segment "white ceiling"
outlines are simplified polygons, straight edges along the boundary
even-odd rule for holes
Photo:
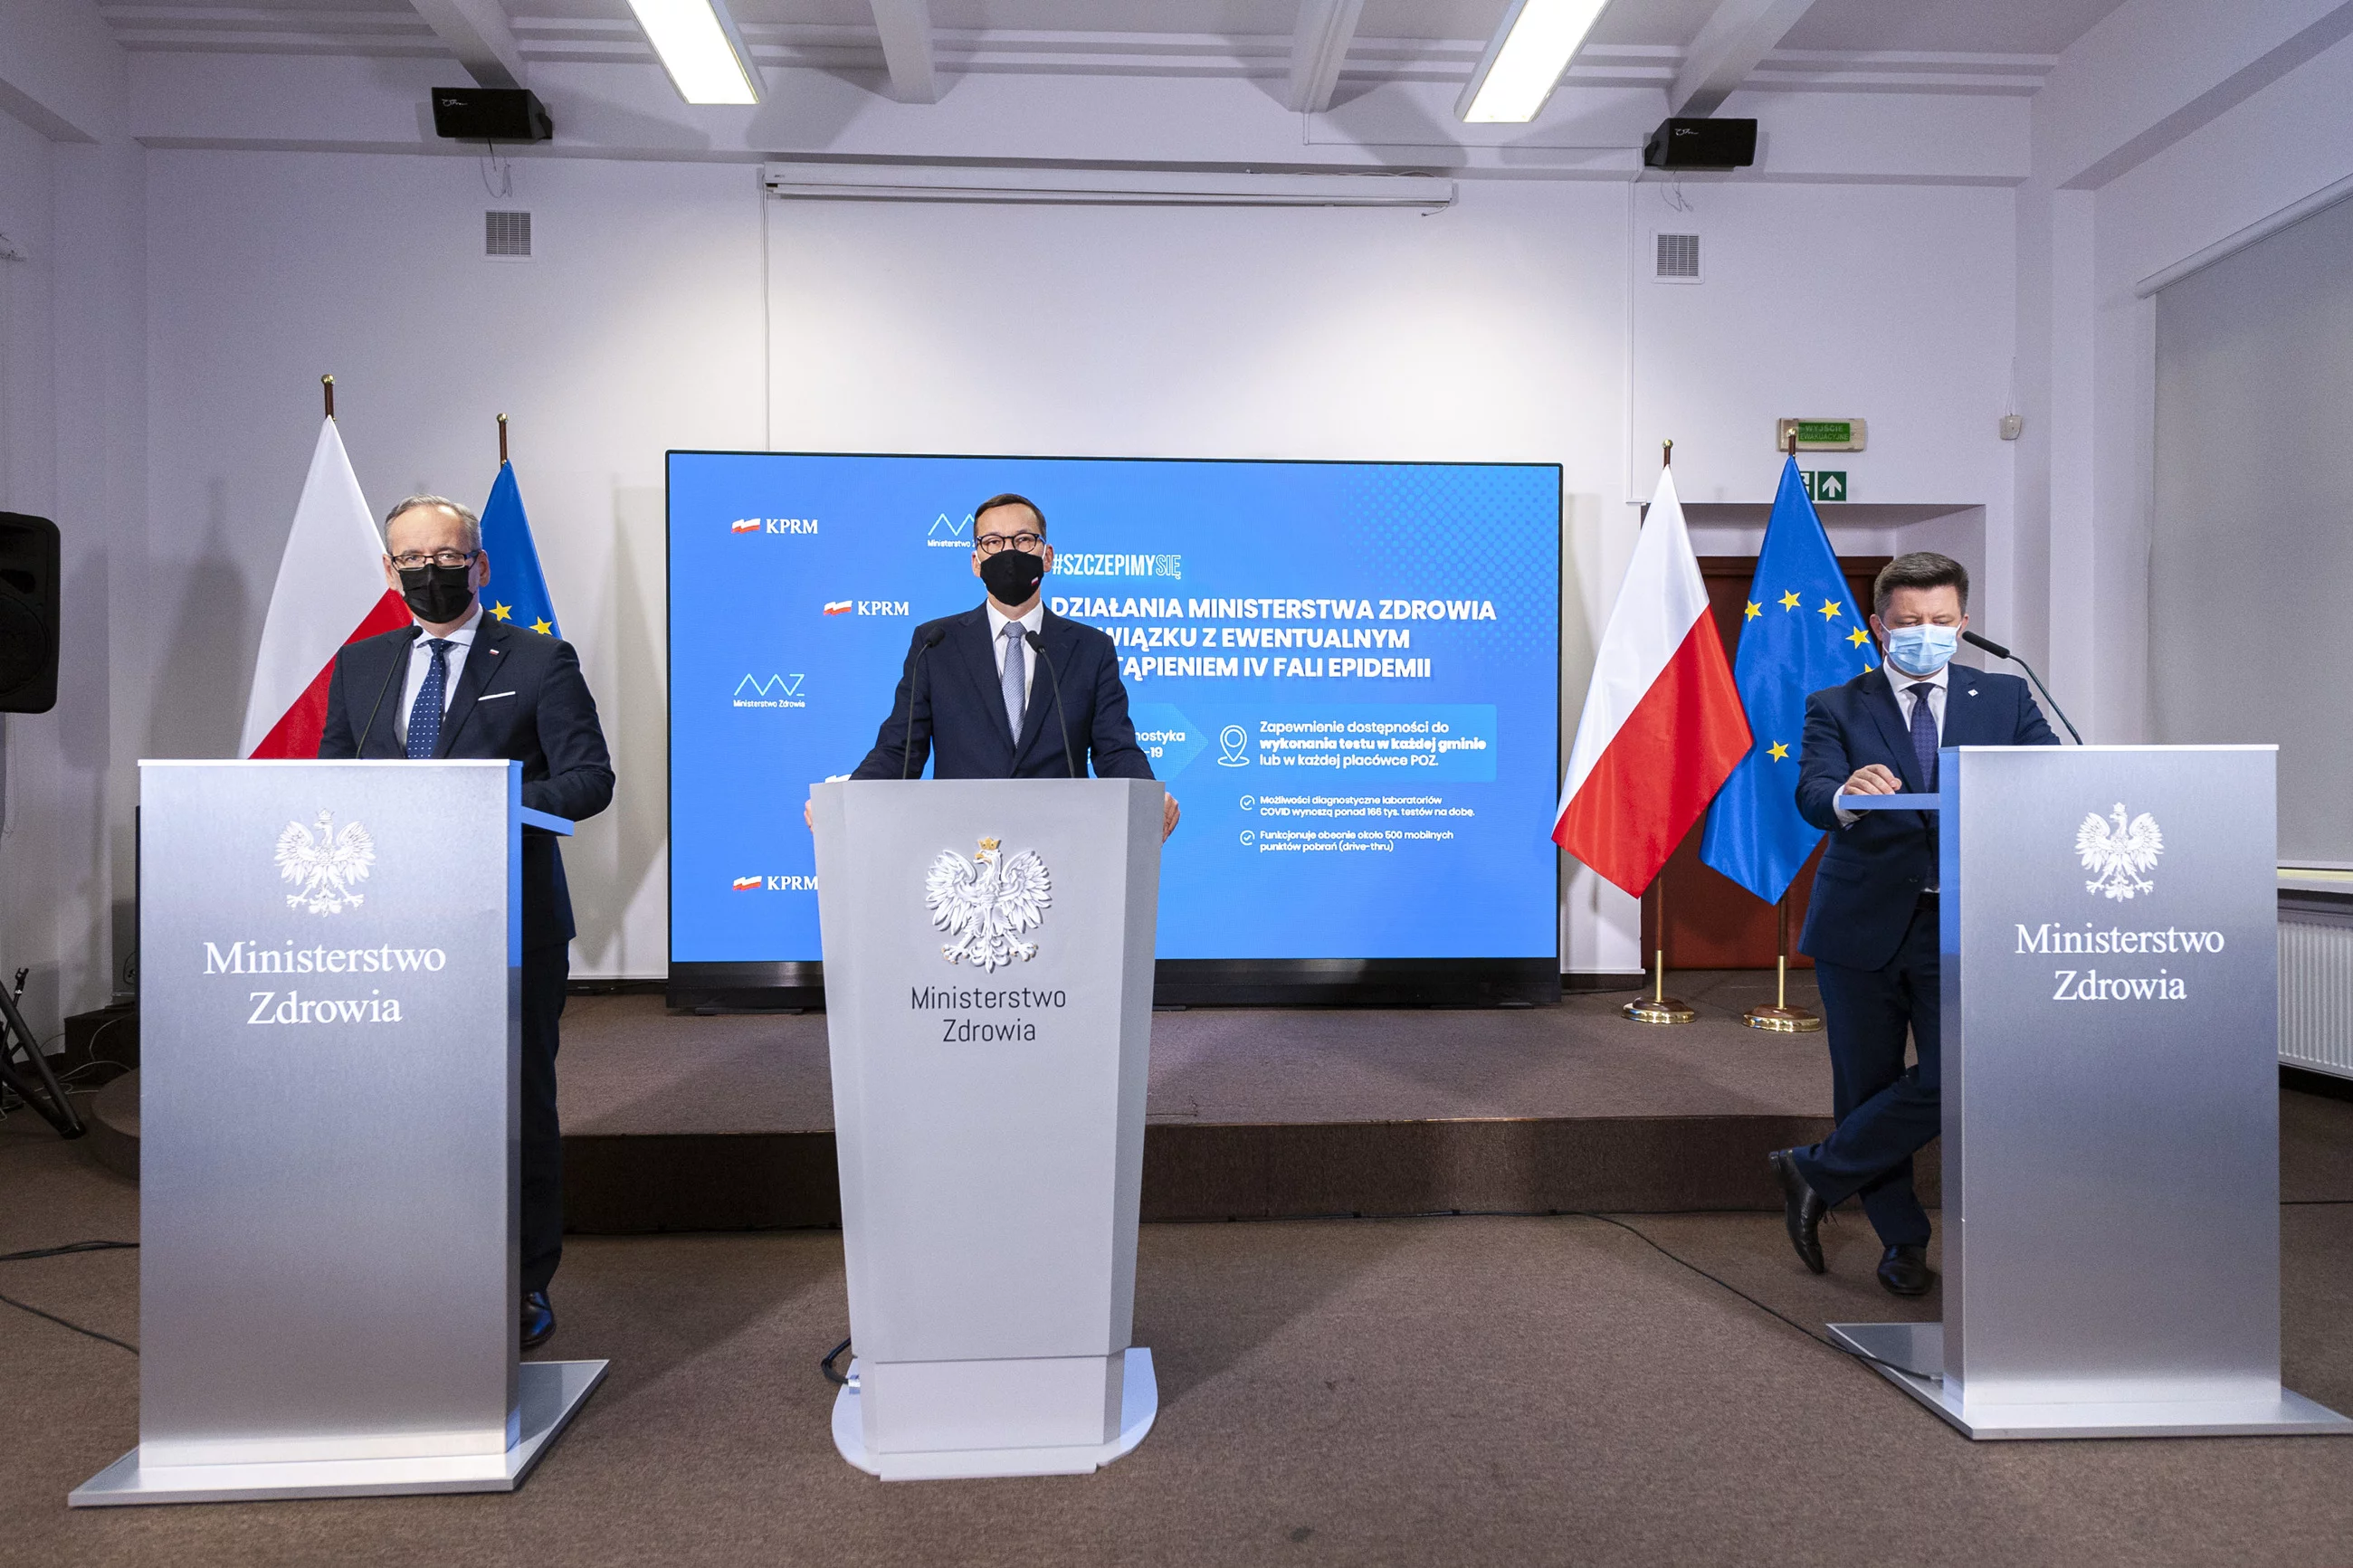
[[[1301,0],[930,0],[934,26],[953,62],[960,35],[976,68],[987,68],[986,35],[1022,35],[1026,46],[1059,49],[1063,69],[1085,69],[1092,54],[1113,69],[1138,69],[1136,42],[1222,41],[1224,49],[1166,52],[1172,71],[1257,73],[1282,68]],[[100,10],[121,40],[133,49],[447,57],[448,50],[404,0],[100,0]],[[1777,53],[2051,56],[2063,49],[2116,5],[2120,0],[1817,0]],[[1506,0],[1366,0],[1347,71],[1351,77],[1466,75],[1504,12]],[[649,58],[625,0],[502,0],[526,58]],[[730,0],[749,40],[764,59],[878,49],[868,0]],[[1587,45],[1590,59],[1652,55],[1664,65],[1694,39],[1717,0],[1613,0]],[[1035,55],[1005,56],[993,68],[1016,69]]]

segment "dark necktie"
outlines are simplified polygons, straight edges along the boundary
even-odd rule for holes
[[[448,652],[455,644],[451,639],[433,638],[427,643],[431,651],[431,662],[411,710],[406,730],[406,756],[411,760],[431,759],[435,753],[444,717],[448,670]]]
[[[1910,725],[1910,732],[1924,791],[1933,793],[1938,789],[1938,731],[1929,697],[1935,689],[1933,682],[1918,682],[1907,688],[1914,700]]]

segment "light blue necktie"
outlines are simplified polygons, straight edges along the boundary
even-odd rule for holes
[[[406,731],[406,755],[409,760],[424,760],[433,758],[443,721],[448,670],[447,653],[455,645],[452,639],[427,639],[432,659],[410,714]]]
[[[1001,673],[1001,689],[1011,735],[1018,746],[1026,706],[1023,627],[1019,622],[1008,622],[1001,634],[1006,642],[1006,652]]]

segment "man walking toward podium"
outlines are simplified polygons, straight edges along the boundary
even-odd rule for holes
[[[1136,742],[1115,647],[1105,632],[1052,613],[1043,603],[1039,586],[1054,558],[1042,512],[1034,501],[1010,493],[993,497],[975,510],[972,569],[987,592],[981,606],[916,626],[892,709],[871,752],[849,775],[853,780],[919,777],[929,758],[936,778],[1056,778],[1096,776],[1151,779],[1150,763]],[[1174,795],[1164,795],[1163,837],[1173,831],[1180,813]]]
[[[1839,809],[1838,795],[1935,794],[1941,746],[2057,744],[2023,679],[1950,666],[1968,617],[1968,574],[1957,561],[1925,551],[1898,556],[1877,575],[1871,624],[1883,651],[1883,666],[1809,698],[1797,799],[1802,816],[1828,834],[1799,949],[1814,960],[1833,1069],[1835,1129],[1824,1142],[1768,1156],[1785,1198],[1788,1234],[1810,1271],[1826,1271],[1818,1228],[1831,1206],[1857,1195],[1884,1249],[1876,1276],[1896,1296],[1923,1295],[1935,1279],[1925,1258],[1932,1226],[1913,1186],[1913,1154],[1941,1133],[1938,816],[1927,812]],[[1905,1067],[1907,1033],[1917,1059]]]
[[[476,514],[455,502],[429,494],[403,500],[385,517],[384,573],[416,617],[413,626],[343,646],[333,661],[321,759],[505,759],[522,762],[522,803],[526,806],[575,821],[596,816],[609,805],[616,782],[595,705],[569,643],[485,615],[480,594],[491,576]],[[555,835],[525,826],[522,840],[521,1102],[521,1344],[531,1350],[552,1337],[555,1322],[547,1290],[561,1257],[562,1163],[554,1068],[575,922]]]

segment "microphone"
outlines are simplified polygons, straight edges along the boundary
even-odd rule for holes
[[[366,721],[355,740],[355,756],[364,756],[365,744],[375,719],[396,671],[405,671],[419,629],[411,626],[412,636],[393,660],[373,704]]]
[[[1069,777],[1076,778],[1075,760],[1059,693],[1059,676],[1047,651],[1044,639],[1039,633],[1025,631],[1024,637],[1029,646],[1045,660],[1054,688],[1053,694],[1056,715],[1061,735]]]
[[[2018,663],[2042,699],[2079,746],[2084,744],[2081,737],[2030,665],[2008,647],[1971,631],[1963,630],[1960,635],[1963,640],[1991,654],[1998,658]]]
[[[924,636],[914,655],[914,667],[910,679],[910,696],[905,731],[902,741],[902,782],[908,779],[911,768],[913,714],[916,691],[928,653],[944,640],[947,634],[946,626],[936,626]]]

